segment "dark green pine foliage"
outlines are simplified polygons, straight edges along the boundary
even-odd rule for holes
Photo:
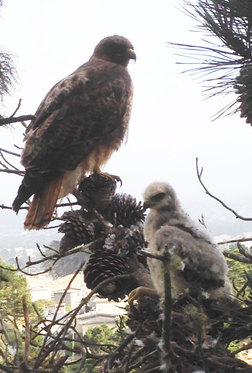
[[[237,98],[228,104],[216,114],[215,119],[224,114],[232,114],[239,112],[241,116],[245,118],[247,123],[252,124],[251,105],[252,94],[251,96],[252,42],[252,2],[249,0],[200,0],[193,2],[185,0],[185,6],[183,9],[185,13],[194,19],[196,23],[196,29],[204,32],[204,44],[198,45],[191,45],[176,43],[168,43],[182,50],[185,58],[190,60],[190,64],[195,66],[187,71],[193,73],[198,73],[200,78],[204,80],[204,93],[211,97],[218,95],[225,95],[229,93],[237,93]]]

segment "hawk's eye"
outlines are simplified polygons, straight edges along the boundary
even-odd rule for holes
[[[155,195],[151,198],[153,202],[157,202],[162,200],[164,198],[165,194],[166,193],[159,193]]]

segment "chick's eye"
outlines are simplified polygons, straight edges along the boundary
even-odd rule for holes
[[[156,194],[156,195],[152,197],[152,200],[156,202],[160,201],[164,198],[165,194],[166,193],[160,193]]]

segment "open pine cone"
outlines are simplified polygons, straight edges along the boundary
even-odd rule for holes
[[[141,249],[146,247],[146,243],[144,239],[143,230],[143,224],[138,224],[136,225],[132,225],[130,228],[124,227],[120,225],[111,229],[105,240],[104,248],[119,253],[123,257],[129,258],[136,255],[137,260],[143,264],[147,265],[146,261],[146,257],[141,254]]]
[[[139,222],[143,222],[145,218],[144,209],[142,203],[140,202],[137,203],[136,199],[130,195],[126,194],[116,194],[112,199],[111,203],[108,209],[105,213],[106,218],[114,225],[121,225],[128,228],[132,225],[134,225]]]
[[[128,274],[128,268],[126,263],[124,259],[120,256],[111,250],[98,250],[91,255],[87,264],[84,270],[84,280],[88,288],[93,289],[99,284],[103,281],[110,278],[115,276],[120,275]],[[135,284],[132,285],[131,280],[127,281],[119,279],[115,279],[98,289],[98,294],[109,299],[118,301],[120,297],[122,300],[134,287],[135,289]]]

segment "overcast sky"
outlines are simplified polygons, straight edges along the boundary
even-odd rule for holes
[[[145,187],[152,181],[166,181],[174,187],[184,208],[195,220],[203,214],[209,230],[215,235],[223,233],[236,234],[252,231],[252,223],[240,222],[230,213],[205,194],[196,177],[195,158],[199,156],[200,164],[204,166],[203,178],[209,190],[243,215],[252,216],[251,140],[252,129],[238,114],[211,122],[211,118],[226,102],[223,97],[213,100],[204,100],[200,81],[187,74],[180,74],[184,68],[175,63],[182,58],[175,55],[175,51],[167,46],[167,41],[198,44],[203,35],[192,31],[195,22],[178,9],[182,1],[159,0],[155,1],[139,0],[120,1],[116,0],[18,0],[5,0],[0,12],[0,48],[13,53],[19,75],[19,84],[13,95],[4,101],[5,107],[0,110],[8,116],[14,111],[20,97],[23,102],[18,114],[33,114],[44,96],[53,85],[88,60],[96,44],[104,37],[115,34],[123,35],[131,41],[135,48],[137,59],[136,63],[130,62],[129,69],[134,85],[135,90],[128,142],[112,157],[105,167],[105,171],[118,175],[122,178],[123,186],[119,191],[131,194],[140,200]],[[15,176],[0,174],[1,196],[0,204],[11,204],[21,179]],[[19,123],[10,128],[0,129],[1,141],[0,147],[12,149],[14,143],[22,147],[22,130]],[[16,217],[14,212],[0,212],[1,222],[3,229],[13,228],[22,230],[23,213]]]

